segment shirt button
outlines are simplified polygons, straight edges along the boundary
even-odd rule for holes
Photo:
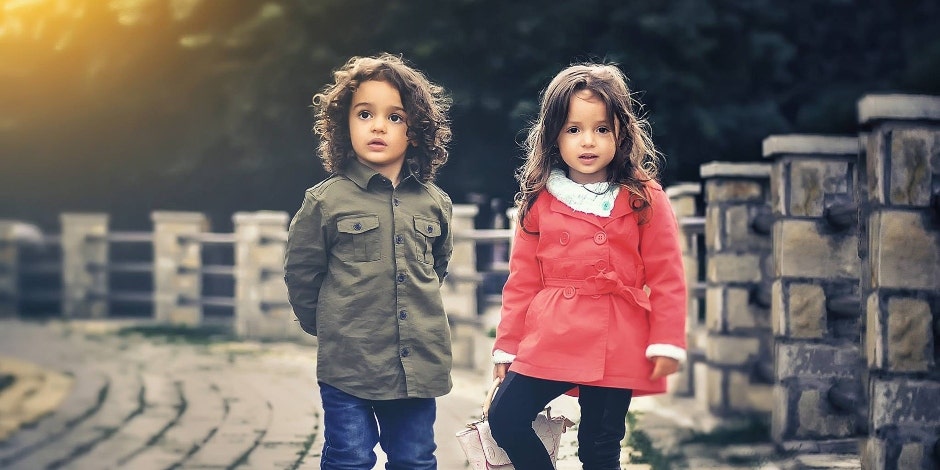
[[[566,245],[569,243],[570,239],[570,234],[567,232],[562,232],[562,233],[559,240],[562,245]]]
[[[604,272],[608,268],[608,264],[606,260],[601,259],[596,262],[594,266],[600,272]]]
[[[358,231],[362,229],[362,227],[361,223],[358,223],[358,222],[354,224],[353,227],[354,230]]]
[[[400,200],[398,198],[394,198],[393,201],[394,206],[399,206],[400,204]]]
[[[566,286],[563,291],[563,296],[566,298],[570,299],[574,297],[576,293],[575,287],[571,286]]]
[[[594,236],[594,242],[599,245],[603,244],[605,243],[607,239],[607,235],[603,232],[597,232]]]
[[[403,236],[399,234],[395,236],[395,243],[398,244],[402,244],[403,242]]]
[[[397,276],[397,280],[399,283],[403,283],[405,280],[405,274],[403,273],[399,273]]]
[[[408,348],[406,347],[401,349],[401,357],[408,357],[410,354],[410,352]]]
[[[407,318],[407,311],[403,309],[399,312],[399,318],[403,320]]]

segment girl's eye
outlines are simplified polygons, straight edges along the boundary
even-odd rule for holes
[[[597,132],[601,134],[605,134],[610,132],[610,129],[607,127],[599,127],[597,130]]]
[[[368,111],[362,110],[357,113],[357,117],[360,119],[367,119],[371,117],[371,113]]]
[[[570,134],[574,134],[579,132],[579,129],[576,127],[572,126],[572,127],[567,128],[565,132]]]
[[[401,123],[405,121],[404,117],[398,114],[393,114],[389,116],[389,120],[394,123]]]

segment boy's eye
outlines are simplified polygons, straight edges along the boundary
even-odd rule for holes
[[[389,116],[389,120],[394,123],[400,123],[405,121],[404,117],[398,114],[393,114]]]
[[[367,119],[371,117],[371,113],[368,111],[362,110],[357,113],[357,117],[360,119]]]

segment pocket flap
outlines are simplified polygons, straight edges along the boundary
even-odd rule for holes
[[[337,231],[344,233],[350,233],[354,234],[361,233],[377,228],[379,225],[378,215],[355,215],[353,216],[347,216],[337,220]]]
[[[442,232],[441,227],[439,222],[433,219],[419,216],[415,216],[414,219],[415,230],[418,232],[423,234],[428,237],[436,237],[440,236]]]

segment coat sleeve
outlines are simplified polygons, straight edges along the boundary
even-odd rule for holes
[[[543,287],[540,265],[536,256],[539,239],[538,204],[534,204],[527,216],[525,225],[532,234],[522,230],[523,222],[518,223],[514,234],[509,263],[509,276],[503,288],[501,316],[497,329],[494,351],[499,350],[512,355],[517,353],[519,344],[525,333],[525,317],[532,300]]]
[[[321,203],[308,191],[301,207],[290,222],[284,266],[285,277],[291,306],[302,329],[312,335],[317,336],[316,323],[319,292],[328,266],[327,251],[327,241],[324,229],[324,220]]]
[[[650,290],[650,300],[652,308],[650,315],[650,346],[647,356],[664,355],[680,359],[685,355],[686,342],[687,294],[683,261],[678,236],[678,223],[673,212],[667,196],[661,188],[653,187],[648,189],[651,204],[648,222],[640,225],[640,252],[646,273],[646,283]],[[650,354],[655,351],[666,352],[665,354]]]

